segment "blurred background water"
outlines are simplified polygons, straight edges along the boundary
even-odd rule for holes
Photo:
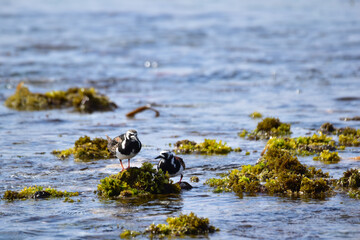
[[[17,112],[0,105],[0,193],[37,184],[70,191],[81,191],[80,202],[68,203],[58,199],[17,201],[12,202],[0,201],[0,239],[22,239],[27,238],[46,239],[81,238],[117,239],[124,228],[141,231],[151,223],[163,223],[167,217],[192,212],[207,218],[222,231],[208,236],[213,239],[248,238],[270,239],[297,238],[360,238],[360,203],[341,194],[325,200],[290,199],[263,195],[255,197],[213,193],[203,182],[221,172],[247,164],[255,164],[266,141],[246,141],[236,135],[242,129],[253,130],[258,122],[247,116],[256,110],[266,116],[279,117],[282,122],[292,123],[293,137],[312,133],[324,122],[331,122],[337,127],[349,126],[359,128],[359,122],[343,122],[340,118],[360,115],[360,1],[321,0],[290,1],[280,0],[231,1],[165,1],[161,0],[147,1],[54,1],[36,0],[20,1],[0,0],[0,100],[2,104],[21,81],[34,92],[65,90],[70,87],[94,87],[107,96],[120,107],[114,112],[83,114],[74,113],[67,109],[35,112]],[[132,128],[137,129],[144,148],[132,161],[132,166],[140,166],[143,161],[157,162],[153,159],[160,150],[169,149],[169,144],[184,139],[199,141],[208,138],[226,141],[231,147],[240,147],[245,151],[224,156],[187,155],[183,157],[188,168],[183,179],[188,182],[190,176],[197,175],[201,181],[193,185],[197,187],[174,198],[155,199],[145,203],[110,201],[99,200],[94,193],[101,178],[120,170],[117,159],[88,162],[77,162],[73,159],[59,160],[49,153],[53,150],[69,148],[79,136],[103,137],[107,134],[113,137]],[[300,162],[321,168],[337,179],[349,167],[359,167],[359,163],[348,158],[360,155],[360,150],[355,147],[339,153],[342,158],[341,163],[329,165],[313,161],[311,157],[299,157]],[[125,117],[126,113],[144,104],[152,104],[160,113],[160,118],[154,118],[152,112],[144,112],[131,119]]]

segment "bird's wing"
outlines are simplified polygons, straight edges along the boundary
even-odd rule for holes
[[[176,160],[178,160],[185,170],[185,164],[182,158],[175,156],[174,156]]]
[[[116,154],[116,148],[122,143],[123,139],[122,140],[121,136],[116,137],[113,139],[112,139],[108,136],[106,135],[108,141],[108,145],[107,146],[109,150],[112,154]]]

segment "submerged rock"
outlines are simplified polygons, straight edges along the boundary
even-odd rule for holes
[[[223,143],[222,141],[216,142],[216,140],[208,139],[204,139],[204,142],[200,143],[197,143],[193,141],[188,140],[184,140],[178,141],[174,144],[175,148],[174,151],[178,153],[189,153],[210,154],[227,154],[233,151],[238,152],[242,152],[241,148],[236,148],[234,149],[229,146],[227,146],[226,142]]]
[[[74,147],[72,148],[67,149],[63,150],[56,150],[52,151],[52,155],[53,154],[60,158],[64,159],[69,157],[70,155],[74,155],[75,160],[76,159],[83,160],[83,161],[96,159],[108,159],[113,157],[110,152],[109,153],[107,146],[108,142],[106,139],[98,138],[94,138],[92,141],[89,136],[84,136],[75,141]]]
[[[181,189],[185,190],[189,190],[193,188],[188,182],[180,182],[179,185]]]
[[[168,173],[167,175],[161,170],[158,171],[154,169],[152,164],[145,162],[141,168],[134,167],[118,173],[119,174],[112,175],[101,180],[97,191],[98,196],[109,198],[118,198],[138,196],[142,196],[152,194],[161,194],[180,193],[181,189],[180,184],[174,184],[170,181]]]
[[[85,113],[91,113],[97,111],[111,111],[117,108],[116,104],[112,102],[105,96],[97,93],[94,88],[70,88],[66,91],[52,91],[44,93],[32,93],[27,87],[23,86],[23,83],[20,83],[17,87],[16,91],[13,95],[6,99],[5,106],[14,109],[22,111],[32,111],[52,109],[59,108],[64,108],[73,107],[74,111]]]

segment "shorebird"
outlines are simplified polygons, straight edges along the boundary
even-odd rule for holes
[[[182,158],[175,156],[169,151],[162,151],[159,156],[154,159],[161,159],[157,166],[157,170],[162,169],[162,171],[167,172],[169,173],[170,177],[174,177],[178,175],[181,175],[179,183],[181,183],[183,176],[182,172],[185,170],[185,164]]]
[[[107,146],[110,152],[117,157],[120,161],[121,166],[123,172],[125,169],[121,160],[128,159],[128,168],[126,169],[130,168],[130,159],[137,155],[140,151],[142,146],[140,141],[137,136],[137,131],[135,130],[129,130],[124,134],[122,134],[117,137],[113,139],[106,135],[108,141],[108,145]]]

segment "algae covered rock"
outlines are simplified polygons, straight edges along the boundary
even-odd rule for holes
[[[305,195],[316,198],[319,197],[323,197],[331,193],[330,183],[325,179],[329,177],[328,174],[314,168],[310,168],[305,165],[301,164],[295,155],[288,151],[273,147],[268,149],[267,151],[258,163],[254,166],[248,165],[242,166],[241,169],[234,169],[222,175],[222,178],[212,178],[207,180],[205,184],[215,188],[214,192],[222,192],[249,193],[251,194],[263,192],[271,194],[277,193],[281,194],[300,195]],[[321,185],[321,187],[316,186]]]
[[[52,91],[44,93],[32,93],[27,87],[20,83],[17,88],[15,93],[11,96],[7,98],[5,102],[5,106],[14,109],[22,111],[32,111],[53,109],[60,108],[64,108],[73,107],[74,111],[85,113],[91,113],[95,111],[111,111],[117,108],[116,104],[112,102],[105,96],[97,93],[94,88],[70,88],[66,91]]]
[[[108,150],[107,145],[108,143],[106,139],[98,138],[94,138],[92,141],[91,138],[87,136],[83,136],[76,140],[73,148],[68,149],[59,151],[60,150],[56,150],[52,151],[52,153],[60,158],[64,159],[70,156],[70,155],[74,155],[74,159],[84,160],[103,159],[107,159],[112,158],[111,154]]]
[[[229,146],[228,147],[225,141],[224,143],[220,140],[218,143],[216,140],[208,139],[204,139],[204,142],[200,143],[195,143],[197,142],[187,140],[183,140],[179,141],[174,144],[175,148],[174,151],[178,153],[189,153],[210,154],[227,154],[233,151],[237,152],[241,152],[241,148],[236,148],[234,149]]]
[[[41,198],[56,197],[68,197],[77,196],[80,194],[77,192],[72,192],[62,191],[64,192],[51,188],[46,188],[42,186],[35,186],[31,187],[26,187],[23,189],[19,191],[15,191],[7,190],[4,194],[3,199],[9,200],[24,199],[34,198],[35,199]]]
[[[262,118],[262,114],[258,112],[256,112],[256,111],[252,113],[248,116],[254,119],[258,118]]]
[[[258,123],[256,129],[251,132],[250,133],[245,130],[238,134],[241,137],[246,137],[251,140],[268,139],[271,137],[279,136],[283,136],[290,135],[291,133],[291,125],[286,123],[282,123],[278,118],[268,117]]]
[[[151,163],[144,162],[141,168],[134,167],[118,173],[119,174],[112,175],[101,180],[98,186],[97,194],[102,197],[111,198],[117,198],[137,196],[142,196],[152,194],[162,194],[179,193],[181,190],[179,184],[174,184],[170,181],[169,176],[160,170],[156,171]]]
[[[178,217],[170,217],[166,219],[167,224],[152,224],[144,231],[150,234],[150,236],[163,237],[169,236],[169,237],[173,236],[196,235],[204,235],[209,233],[213,233],[220,230],[209,224],[209,218],[198,217],[192,212],[188,215],[182,214]]]

